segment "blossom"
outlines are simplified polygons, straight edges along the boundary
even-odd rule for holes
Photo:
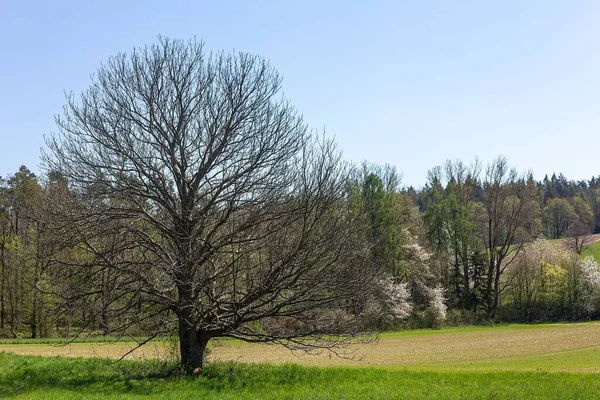
[[[447,312],[447,308],[445,294],[446,289],[439,283],[437,286],[428,290],[428,295],[429,311],[432,317],[437,321],[443,321],[446,317]]]
[[[407,318],[410,314],[412,307],[409,300],[411,295],[410,291],[406,283],[399,283],[395,282],[394,278],[390,276],[385,276],[379,280],[380,293],[382,297],[382,302],[389,313],[395,318],[402,319]]]
[[[600,264],[592,256],[588,256],[580,262],[580,267],[582,275],[582,279],[588,284],[589,284],[592,289],[596,290],[600,288]]]

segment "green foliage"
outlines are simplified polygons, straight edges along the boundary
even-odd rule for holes
[[[582,197],[578,196],[573,198],[572,202],[573,208],[580,224],[588,229],[586,233],[591,233],[591,230],[594,226],[595,220],[593,212],[591,207],[589,203]]]
[[[429,241],[436,252],[446,250],[448,238],[445,225],[447,218],[447,211],[444,196],[443,189],[439,180],[435,175],[430,181],[429,186],[426,190],[428,202],[427,207],[423,215],[424,221],[427,228],[427,234]]]
[[[361,195],[363,211],[366,215],[369,221],[369,230],[368,234],[370,242],[374,244],[372,249],[373,257],[378,261],[386,265],[388,270],[397,274],[399,250],[399,234],[397,225],[392,192],[386,191],[382,179],[374,173],[370,173],[363,179]]]
[[[546,318],[554,320],[563,318],[576,308],[574,302],[569,297],[569,293],[574,294],[576,265],[578,258],[574,252],[570,251],[559,242],[542,239],[538,239],[523,248],[508,269],[508,279],[511,283],[510,290],[505,297],[505,301],[502,307],[503,318],[510,319],[531,321],[540,321]]]
[[[278,366],[219,363],[209,365],[199,377],[184,376],[178,367],[154,361],[121,362],[113,365],[99,359],[87,359],[26,357],[0,353],[0,396],[17,399],[40,398],[65,399],[77,398],[96,399],[162,398],[179,399],[194,398],[213,399],[371,399],[375,398],[398,399],[480,399],[484,398],[503,399],[529,399],[533,398],[574,399],[592,398],[600,389],[596,374],[576,373],[553,373],[530,371],[502,371],[498,372],[367,368],[309,368],[291,364]]]
[[[432,169],[423,190],[400,189],[398,175],[393,167],[364,164],[348,180],[348,208],[363,219],[362,236],[368,240],[372,259],[398,282],[408,283],[415,311],[410,320],[376,326],[380,328],[396,327],[415,328],[439,326],[428,311],[427,286],[444,285],[448,316],[443,326],[486,323],[492,320],[485,313],[488,288],[490,256],[486,237],[489,211],[484,207],[485,189],[476,165],[468,167],[459,161],[447,163]],[[3,251],[0,261],[0,311],[1,319],[0,338],[48,337],[70,335],[87,326],[85,331],[99,331],[123,322],[120,315],[104,320],[90,318],[90,311],[96,311],[107,303],[118,309],[126,300],[115,301],[102,278],[98,297],[71,303],[67,311],[57,312],[58,296],[49,293],[61,292],[78,279],[89,280],[91,276],[74,276],[51,264],[57,255],[78,263],[93,262],[93,256],[76,242],[64,248],[52,230],[52,208],[70,196],[67,180],[53,172],[41,181],[23,165],[15,173],[0,181],[0,247]],[[522,243],[532,239],[522,231],[545,232],[550,237],[564,237],[547,241],[581,250],[574,239],[563,239],[568,236],[581,238],[581,247],[591,240],[587,235],[594,229],[600,233],[600,179],[594,178],[587,182],[568,181],[561,173],[536,184],[539,197],[533,220],[516,230],[514,242],[507,248],[511,253],[500,267],[508,273],[499,280],[501,288],[500,314],[496,315],[495,322],[577,320],[600,318],[600,295],[584,297],[579,268],[575,264],[542,259],[519,261],[507,266]],[[600,241],[585,247],[580,257],[592,256],[600,263]],[[128,331],[135,336],[148,334],[144,326]],[[160,236],[157,230],[148,230],[149,238],[157,240]],[[514,196],[508,196],[505,206],[514,206]],[[494,249],[502,249],[503,240]],[[535,183],[528,177],[528,185]],[[418,254],[427,255],[426,261]]]
[[[446,177],[445,189],[442,185],[441,167],[436,167],[429,172],[429,181],[426,186],[427,204],[423,217],[429,241],[432,247],[446,262],[448,266],[448,270],[445,274],[448,280],[445,284],[453,289],[449,294],[450,304],[463,307],[468,310],[475,309],[481,296],[479,292],[481,277],[483,271],[478,261],[482,247],[481,239],[483,235],[479,232],[480,220],[485,217],[486,212],[482,205],[474,199],[479,186],[477,175],[478,168],[477,164],[468,168],[461,162],[454,163],[447,160],[445,165]]]

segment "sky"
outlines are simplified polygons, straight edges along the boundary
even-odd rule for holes
[[[599,1],[326,1],[179,1],[0,1],[0,34],[3,43],[0,61],[0,176],[16,172],[22,163],[39,174],[39,156],[46,135],[56,131],[54,116],[62,111],[66,92],[78,93],[89,87],[91,74],[112,55],[157,42],[158,35],[180,39],[197,38],[205,41],[207,50],[233,50],[263,55],[284,76],[283,92],[314,130],[335,138],[347,161],[395,165],[403,176],[403,185],[423,186],[429,169],[449,159],[470,162],[476,158],[486,163],[503,154],[519,171],[531,170],[537,179],[561,171],[568,179],[581,180],[600,175],[600,11]]]

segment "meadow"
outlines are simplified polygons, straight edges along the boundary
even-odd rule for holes
[[[600,240],[596,241],[585,248],[582,253],[582,257],[591,256],[593,256],[596,260],[600,262]]]
[[[212,342],[208,368],[198,377],[185,376],[174,363],[166,361],[172,353],[172,343],[160,342],[136,351],[126,360],[116,363],[110,358],[118,357],[134,344],[99,342],[75,343],[65,346],[55,342],[28,344],[12,341],[2,341],[0,345],[0,396],[18,399],[43,398],[215,398],[224,399],[247,398],[272,399],[289,398],[336,399],[340,398],[441,399],[527,399],[531,398],[574,399],[600,398],[600,322],[565,324],[513,325],[490,327],[476,327],[385,333],[376,342],[353,347],[343,359],[327,353],[312,355],[296,355],[281,347],[249,344],[231,340]]]

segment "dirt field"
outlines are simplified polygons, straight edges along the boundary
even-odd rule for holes
[[[375,366],[457,368],[455,367],[490,369],[539,369],[539,365],[549,370],[582,370],[600,373],[600,323],[578,323],[576,324],[521,325],[487,328],[464,328],[435,331],[419,331],[383,334],[377,342],[355,346],[352,359],[339,358],[327,352],[317,355],[295,354],[280,346],[248,344],[236,341],[211,341],[209,360],[247,362],[285,363],[289,362],[313,365]],[[0,351],[31,355],[118,358],[133,347],[132,343],[75,343],[67,346],[30,344],[0,344]],[[159,342],[138,349],[126,358],[132,359],[167,358],[173,355],[174,346]]]

